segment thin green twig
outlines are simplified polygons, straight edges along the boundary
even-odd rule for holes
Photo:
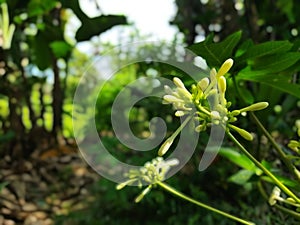
[[[250,112],[251,117],[253,118],[256,124],[257,124],[264,134],[266,136],[273,146],[278,154],[280,158],[284,163],[287,167],[289,171],[293,174],[296,179],[300,182],[300,173],[298,169],[293,165],[281,148],[276,142],[271,135],[265,128],[260,121],[255,115],[253,112]]]
[[[194,199],[189,197],[163,182],[158,182],[157,185],[158,185],[162,188],[170,193],[171,193],[176,196],[194,204],[201,207],[214,212],[223,216],[231,219],[235,221],[239,222],[243,224],[250,225],[255,225],[255,223],[247,221],[237,217],[225,212],[200,202]]]
[[[274,207],[290,215],[291,216],[292,216],[297,219],[300,220],[300,213],[297,213],[297,212],[286,208],[280,205],[276,204],[272,207]],[[258,183],[258,189],[263,197],[267,200],[269,199],[268,195],[264,189],[263,185],[260,180]]]
[[[229,137],[239,148],[256,166],[264,172],[267,176],[271,178],[276,185],[284,192],[292,198],[298,203],[300,203],[300,199],[290,190],[280,181],[266,168],[257,160],[253,157],[251,153],[249,153],[239,141],[228,131],[226,131],[226,132]]]

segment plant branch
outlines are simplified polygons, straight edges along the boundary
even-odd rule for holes
[[[157,185],[158,185],[165,190],[174,195],[185,200],[194,204],[201,207],[214,212],[221,215],[243,224],[250,225],[256,225],[252,222],[250,222],[237,217],[223,211],[217,209],[205,204],[198,201],[178,191],[172,187],[163,182],[158,182]]]
[[[280,205],[276,204],[272,207],[274,207],[290,215],[299,220],[300,220],[300,213],[298,213],[292,210],[286,208]],[[260,180],[258,183],[258,189],[263,197],[267,200],[269,199],[268,195],[264,189],[263,185]]]
[[[228,131],[226,131],[226,132],[229,137],[239,148],[252,162],[268,176],[272,179],[275,184],[283,191],[292,198],[298,203],[300,203],[300,199],[291,191],[280,181],[266,168],[257,160],[253,157],[251,153],[249,153],[239,141]]]
[[[251,117],[253,118],[256,124],[257,124],[264,134],[266,136],[273,146],[278,154],[280,158],[284,163],[287,167],[289,171],[293,174],[296,179],[297,177],[298,182],[300,182],[300,173],[298,169],[291,163],[287,156],[276,142],[271,135],[265,128],[260,121],[255,115],[253,112],[250,112]]]

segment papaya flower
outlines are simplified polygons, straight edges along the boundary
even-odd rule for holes
[[[237,110],[230,110],[231,102],[226,99],[227,82],[225,76],[230,70],[234,63],[234,61],[230,58],[223,63],[218,71],[214,67],[210,72],[210,76],[202,79],[196,84],[191,86],[191,91],[188,90],[180,79],[176,77],[172,80],[177,88],[172,89],[168,86],[165,86],[165,90],[166,94],[163,98],[163,104],[172,104],[175,111],[175,116],[180,117],[189,116],[185,121],[192,117],[200,123],[195,128],[196,133],[204,131],[209,127],[213,125],[221,125],[225,130],[230,129],[238,133],[245,139],[250,141],[253,140],[252,134],[245,130],[234,125],[233,123],[237,121],[239,115],[251,111],[257,111],[265,109],[269,105],[268,102],[259,102]],[[161,156],[165,154],[172,144],[174,139],[183,127],[182,125],[176,132],[164,142],[159,150],[159,155]]]
[[[139,169],[134,170],[130,170],[129,172],[125,174],[125,177],[129,179],[123,182],[118,184],[116,187],[117,191],[129,185],[136,185],[142,188],[144,182],[148,186],[135,198],[135,202],[137,203],[141,201],[146,194],[149,193],[152,188],[155,187],[158,182],[161,182],[165,180],[166,176],[166,175],[172,167],[178,165],[179,163],[178,159],[173,159],[165,160],[161,157],[157,157],[152,160],[153,161],[147,162],[144,165],[144,166]]]

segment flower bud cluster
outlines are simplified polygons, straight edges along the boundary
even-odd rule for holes
[[[255,111],[264,109],[268,106],[268,102],[259,102],[238,110],[229,111],[229,107],[231,106],[231,102],[228,102],[225,96],[227,85],[225,75],[229,71],[233,64],[233,59],[227,59],[222,65],[218,71],[213,68],[210,72],[210,78],[206,77],[200,80],[196,85],[192,85],[191,89],[191,93],[186,89],[182,81],[178,78],[174,78],[174,83],[177,88],[173,91],[169,86],[165,86],[166,94],[163,99],[165,104],[172,104],[176,110],[175,115],[178,116],[183,116],[187,114],[193,115],[196,120],[198,120],[199,124],[194,130],[198,132],[205,131],[209,125],[220,125],[226,129],[232,129],[239,133],[244,138],[247,140],[252,140],[253,138],[249,132],[231,124],[237,121],[237,116],[248,111]]]
[[[167,85],[164,87],[167,94],[163,98],[163,104],[172,104],[176,111],[175,114],[176,116],[180,117],[191,112],[194,106],[193,105],[192,96],[190,92],[188,91],[183,83],[179,78],[175,77],[173,81],[176,86],[175,92],[168,86]]]
[[[271,194],[269,198],[269,203],[272,207],[273,206],[279,202],[284,203],[291,206],[296,207],[298,210],[300,206],[298,203],[296,203],[294,199],[289,197],[287,198],[283,198],[281,195],[281,189],[279,187],[275,186],[273,189]]]
[[[172,167],[178,165],[179,161],[176,159],[165,160],[161,157],[157,157],[151,161],[144,164],[144,166],[139,169],[133,170],[131,170],[127,173],[124,175],[129,179],[117,185],[116,189],[119,190],[123,188],[128,185],[137,185],[141,188],[143,186],[143,182],[146,182],[148,185],[141,193],[140,195],[136,197],[135,202],[139,202],[151,189],[155,184],[159,182],[164,181],[166,175]]]

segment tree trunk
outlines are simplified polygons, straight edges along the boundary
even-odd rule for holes
[[[54,80],[52,96],[53,98],[52,104],[53,114],[53,124],[52,131],[53,137],[57,138],[62,129],[62,115],[63,109],[62,111],[63,103],[63,97],[60,78],[59,73],[59,69],[57,63],[57,59],[54,58],[53,62],[53,66]]]

